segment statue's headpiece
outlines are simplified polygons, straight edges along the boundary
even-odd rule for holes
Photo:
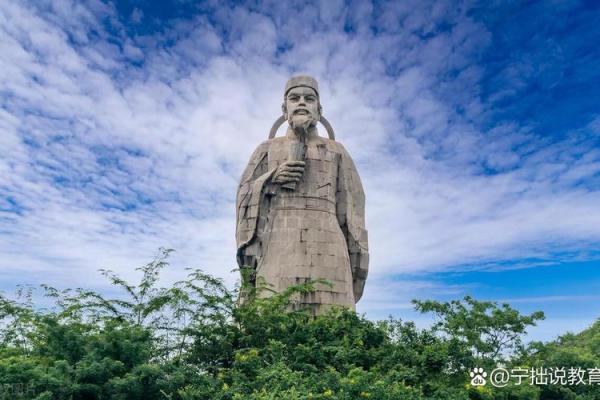
[[[293,88],[302,86],[312,88],[316,93],[318,97],[319,95],[318,84],[316,80],[309,76],[300,75],[302,76],[297,76],[290,78],[286,84],[284,96]]]

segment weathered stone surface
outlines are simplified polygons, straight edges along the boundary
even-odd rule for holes
[[[314,313],[320,313],[332,305],[342,305],[354,309],[356,302],[361,298],[368,270],[368,242],[364,216],[365,198],[361,182],[352,159],[340,143],[317,135],[316,123],[321,119],[318,85],[314,79],[307,77],[294,77],[286,85],[283,108],[285,119],[290,123],[286,136],[270,139],[260,144],[253,154],[242,176],[237,195],[237,221],[236,236],[238,249],[237,256],[239,265],[250,267],[276,291],[280,291],[292,285],[315,279],[326,279],[332,283],[332,287],[320,285],[315,293],[300,297],[299,304],[312,306]]]

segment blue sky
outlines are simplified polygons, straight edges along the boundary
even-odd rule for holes
[[[89,286],[108,291],[96,269],[108,267],[132,279],[135,267],[149,261],[161,246],[177,249],[165,280],[181,278],[185,266],[200,267],[235,284],[234,198],[238,179],[253,149],[263,140],[280,111],[283,85],[291,74],[308,73],[320,80],[324,113],[357,164],[367,196],[367,220],[372,258],[365,294],[357,309],[373,319],[391,314],[425,324],[427,319],[410,311],[410,298],[449,300],[471,294],[480,299],[505,301],[526,312],[543,309],[549,317],[530,333],[533,339],[549,339],[567,330],[582,330],[600,316],[600,110],[597,103],[600,90],[600,10],[597,2],[557,1],[525,2],[388,1],[256,2],[116,1],[2,1],[0,10],[0,288],[9,291],[18,283],[49,283],[59,286]]]

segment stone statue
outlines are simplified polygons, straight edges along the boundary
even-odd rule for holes
[[[317,81],[309,76],[298,76],[290,79],[286,84],[282,108],[283,114],[274,125],[269,138],[254,151],[241,179],[237,194],[237,259],[240,267],[249,267],[254,271],[252,284],[256,284],[256,277],[261,277],[270,288],[278,292],[290,286],[316,279],[326,279],[332,286],[318,284],[314,293],[299,296],[298,303],[303,306],[309,306],[314,314],[319,314],[332,305],[346,306],[352,309],[362,296],[368,269],[368,241],[364,214],[365,198],[361,182],[354,163],[343,146],[334,140],[333,131],[323,116]],[[285,137],[274,137],[278,127],[287,120],[289,125]],[[330,139],[319,137],[316,126],[319,121],[327,128]]]

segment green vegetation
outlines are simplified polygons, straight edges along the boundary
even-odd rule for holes
[[[476,366],[491,370],[496,367],[527,366],[531,367],[574,366],[589,368],[600,366],[600,322],[578,335],[568,334],[551,343],[525,346],[520,341],[528,328],[544,317],[541,312],[523,315],[509,306],[466,298],[453,302],[414,301],[416,309],[424,313],[435,313],[437,322],[430,329],[417,329],[413,323],[395,319],[373,322],[347,310],[337,309],[315,319],[304,310],[288,311],[296,293],[310,291],[311,284],[300,285],[266,298],[257,295],[264,289],[244,288],[245,305],[237,304],[237,293],[229,291],[220,280],[196,270],[190,270],[188,278],[167,288],[158,287],[159,274],[167,265],[168,251],[163,251],[158,259],[139,269],[143,277],[138,285],[130,284],[109,271],[102,271],[112,284],[123,291],[123,296],[112,300],[96,292],[80,289],[60,291],[45,285],[42,289],[53,305],[46,308],[35,307],[32,289],[21,288],[15,300],[0,295],[0,399],[125,399],[129,400],[266,399],[441,399],[600,399],[600,386],[536,385],[510,385],[504,388],[471,385],[469,373]]]

